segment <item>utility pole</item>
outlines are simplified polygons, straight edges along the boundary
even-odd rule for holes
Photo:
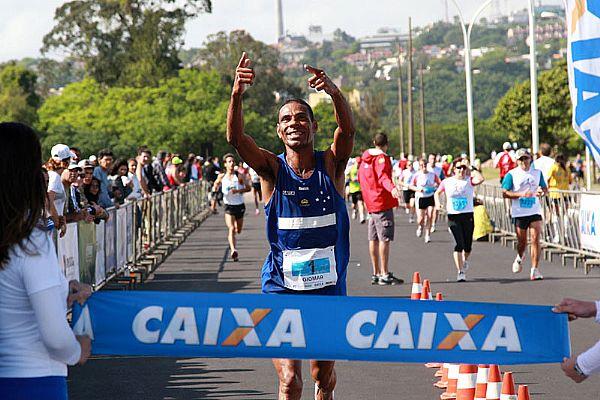
[[[398,51],[398,56],[397,60],[398,70],[398,87],[399,117],[400,145],[400,153],[404,153],[405,149],[404,145],[405,141],[404,136],[404,109],[403,105],[402,84],[402,75],[401,52],[401,48],[399,43],[397,47]]]
[[[412,74],[413,67],[412,64],[412,24],[411,17],[409,17],[409,29],[408,52],[408,57],[407,87],[408,114],[408,151],[409,155],[414,155],[414,125],[413,110],[412,87],[413,87]]]
[[[425,118],[424,95],[423,69],[424,68],[420,64],[419,73],[419,90],[420,112],[420,119],[421,141],[421,153],[426,155],[425,138]]]

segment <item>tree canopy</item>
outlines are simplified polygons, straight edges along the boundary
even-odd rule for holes
[[[85,62],[86,72],[98,82],[110,85],[137,86],[156,85],[163,78],[175,75],[180,66],[178,51],[181,46],[186,20],[194,17],[203,12],[211,12],[211,0],[185,0],[179,1],[165,0],[72,0],[58,7],[55,13],[55,26],[43,39],[42,54],[54,50],[65,51],[68,55]]]
[[[31,125],[37,120],[37,109],[42,101],[35,91],[37,75],[23,66],[17,65],[14,61],[0,66],[0,121],[15,121],[25,123]]]

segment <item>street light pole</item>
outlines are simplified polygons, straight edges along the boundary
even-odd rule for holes
[[[469,149],[469,156],[471,163],[474,163],[476,157],[475,152],[474,123],[473,109],[472,88],[471,53],[470,38],[472,28],[478,17],[485,8],[491,4],[493,0],[488,0],[479,7],[475,13],[467,29],[460,7],[456,0],[452,0],[457,9],[459,16],[464,42],[464,55],[466,87],[467,108]]]
[[[407,89],[408,123],[408,151],[409,155],[415,155],[414,148],[414,127],[413,106],[412,89],[413,83],[412,74],[413,70],[412,59],[412,24],[411,17],[409,17],[409,23],[408,21],[409,28],[408,51],[408,60],[407,83]]]
[[[399,43],[398,45],[398,56],[397,60],[398,70],[398,91],[399,111],[398,109],[399,116],[400,144],[400,153],[405,153],[404,138],[404,111],[403,107],[402,86],[402,75],[401,52],[401,48]]]
[[[532,151],[535,155],[539,149],[539,139],[538,116],[538,103],[537,80],[536,57],[536,32],[535,15],[534,0],[528,0],[529,27],[530,47],[530,76],[531,112],[532,134]]]

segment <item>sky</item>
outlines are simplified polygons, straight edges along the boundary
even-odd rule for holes
[[[322,25],[324,33],[332,32],[338,27],[355,37],[359,37],[374,34],[380,27],[391,27],[407,33],[408,16],[412,16],[414,26],[422,26],[444,18],[444,0],[283,0],[284,20],[284,28],[287,32],[297,34],[306,34],[310,25]],[[244,29],[252,34],[256,39],[269,43],[276,42],[275,0],[213,0],[213,13],[200,16],[186,24],[185,48],[200,47],[209,35],[224,30]],[[43,36],[52,29],[54,10],[66,1],[60,0],[0,0],[0,8],[2,15],[0,22],[0,62],[27,57],[38,57]],[[482,0],[457,0],[467,21],[469,20]],[[527,0],[494,0],[502,11],[526,8]],[[453,3],[448,0],[450,18],[457,13]],[[557,4],[561,0],[545,0],[543,4]],[[492,12],[495,8],[493,3],[488,9]],[[491,14],[486,11],[483,16]]]

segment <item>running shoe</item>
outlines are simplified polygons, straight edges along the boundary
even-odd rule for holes
[[[396,282],[396,284],[403,284],[404,282],[404,280],[400,278],[394,276],[392,272],[389,272],[388,277],[392,279],[392,280]]]
[[[405,208],[405,214],[409,214],[409,212],[410,212],[408,208]]]
[[[378,284],[379,278],[377,275],[372,275],[371,280],[371,284],[374,285],[374,284]]]
[[[522,260],[520,256],[518,254],[512,265],[512,272],[514,273],[518,273],[522,271]]]
[[[422,233],[422,226],[418,225],[420,226],[417,227],[416,234],[417,237],[421,237]]]
[[[409,217],[409,223],[411,224],[415,222],[414,219],[414,218],[411,214]]]
[[[469,262],[466,259],[463,264],[463,269],[461,270],[465,271],[469,270],[470,266]]]
[[[530,280],[543,280],[544,278],[542,274],[540,273],[538,268],[531,268],[530,273]]]
[[[397,281],[390,272],[385,276],[380,276],[378,280],[378,284],[381,285],[396,285],[397,283]]]
[[[435,232],[436,228],[435,224],[434,222],[431,226],[430,231],[431,233]]]
[[[356,210],[352,210],[352,214],[351,218],[354,220],[355,220],[357,216],[357,212]]]
[[[257,208],[255,211],[255,215],[258,216],[260,214],[260,210]]]
[[[363,217],[361,217],[360,222],[361,224],[365,224],[366,223],[366,219],[363,215]]]
[[[427,232],[426,231],[424,239],[425,243],[429,243],[431,241],[430,234],[431,233]]]
[[[238,254],[237,250],[236,250],[231,253],[231,257],[234,262],[238,262],[239,258],[239,254]]]
[[[456,280],[458,282],[462,282],[466,281],[466,274],[464,270],[462,270],[458,272]]]

